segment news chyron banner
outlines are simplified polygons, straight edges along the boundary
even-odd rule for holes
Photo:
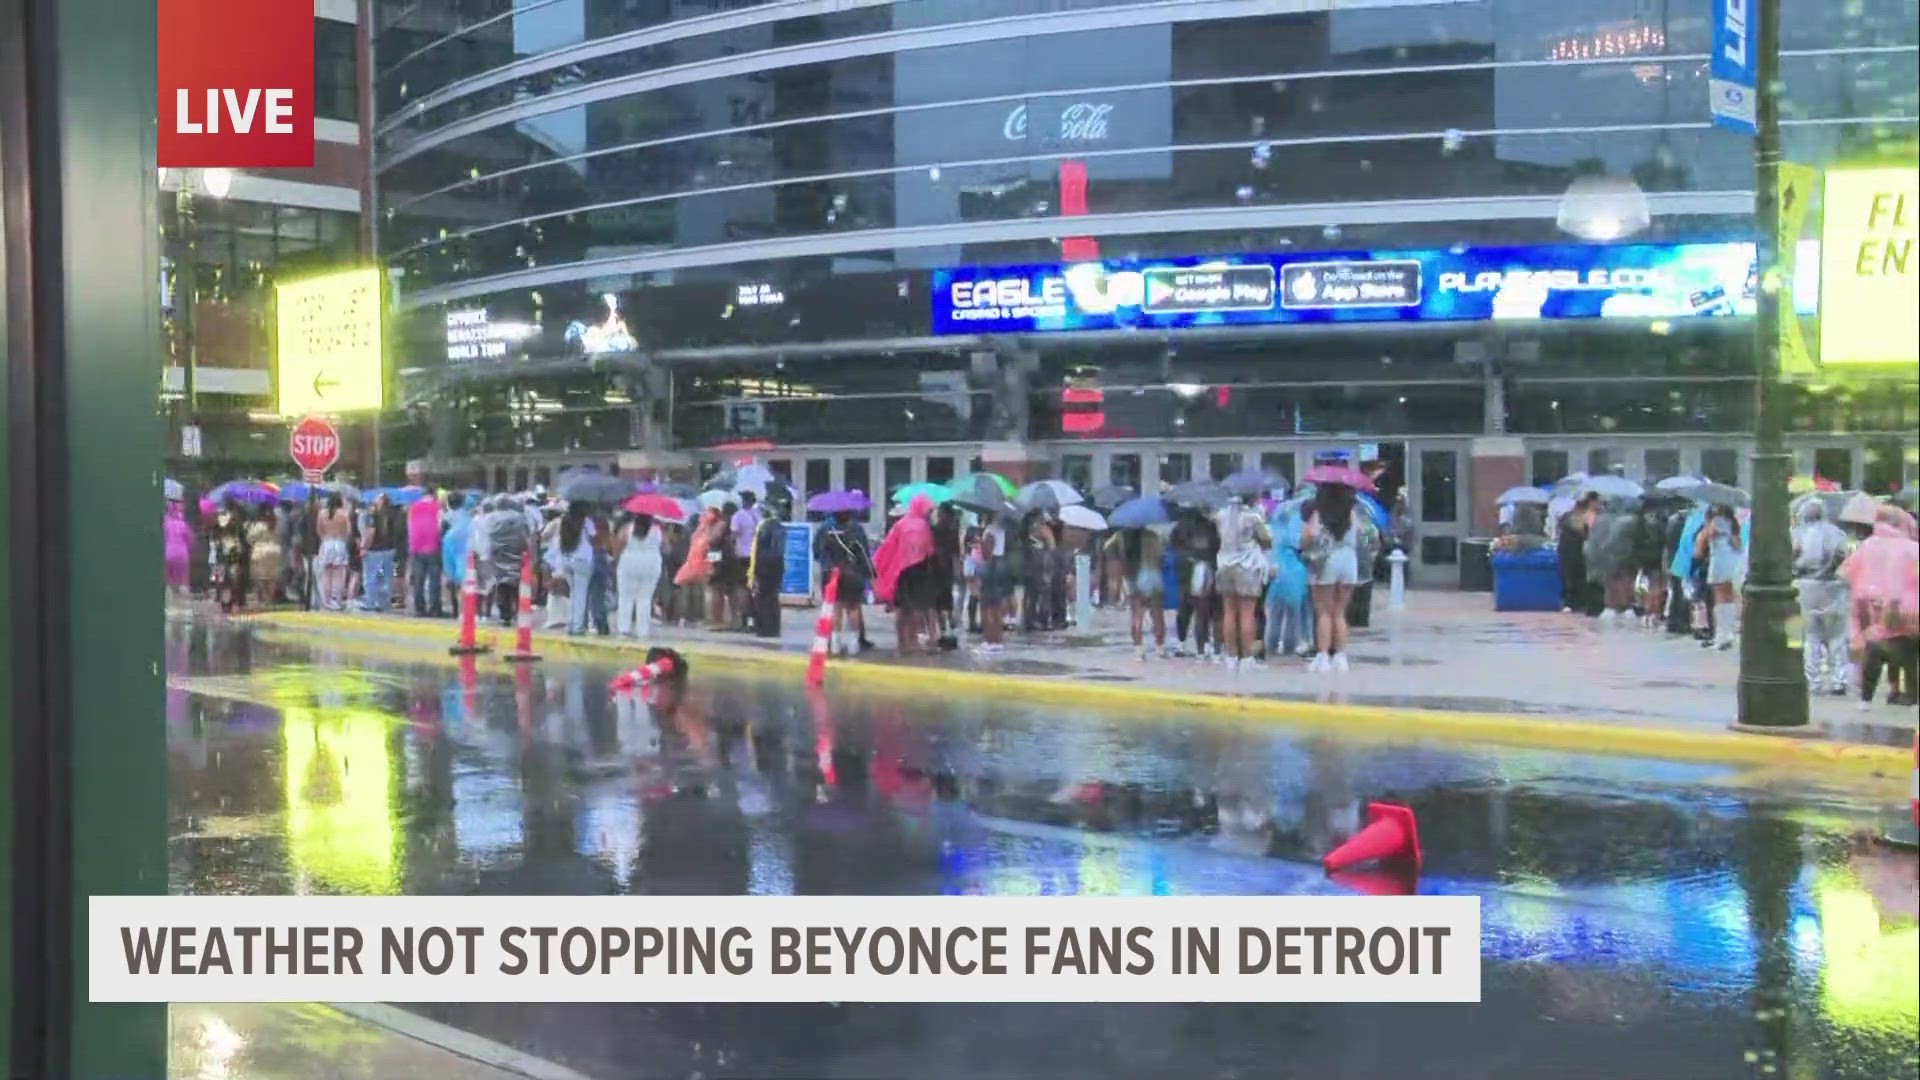
[[[1915,255],[1920,233],[1920,169],[1910,167],[1830,168],[1825,177],[1821,251],[1820,358],[1823,368],[1842,368],[1903,364],[1908,373],[1920,359],[1920,256]]]
[[[548,897],[149,897],[91,897],[88,989],[93,1002],[1474,1002],[1481,999],[1481,899],[1473,896],[1075,897],[890,896]]]
[[[314,12],[311,0],[158,0],[158,110],[157,164],[162,168],[311,168],[315,159]]]

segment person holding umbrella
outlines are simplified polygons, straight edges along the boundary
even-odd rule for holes
[[[1730,650],[1737,640],[1739,611],[1738,592],[1746,576],[1746,559],[1741,529],[1733,507],[1720,502],[1710,508],[1695,541],[1695,558],[1707,560],[1706,582],[1712,593],[1714,636],[1714,646],[1722,651]]]
[[[867,637],[864,621],[865,594],[874,576],[868,538],[849,509],[832,511],[826,526],[815,539],[814,556],[828,578],[836,571],[840,574],[832,617],[831,649],[837,654],[845,656],[871,649],[873,645]]]
[[[192,539],[191,530],[186,521],[182,499],[177,497],[166,500],[163,532],[167,587],[169,595],[177,600],[186,598],[189,582]]]
[[[1233,674],[1254,659],[1256,643],[1255,607],[1265,593],[1269,568],[1266,551],[1272,547],[1272,537],[1262,517],[1249,504],[1248,495],[1238,493],[1216,515],[1215,524],[1220,540],[1217,587],[1223,606],[1222,662]]]
[[[944,651],[958,648],[957,629],[954,622],[956,580],[959,576],[961,557],[961,530],[958,510],[950,503],[939,505],[933,520],[935,551],[933,562],[933,614],[939,647]]]
[[[1116,529],[1103,545],[1107,553],[1108,564],[1123,572],[1129,586],[1130,632],[1138,660],[1145,661],[1150,654],[1145,639],[1146,627],[1150,619],[1153,637],[1153,651],[1163,656],[1168,655],[1167,634],[1161,564],[1164,551],[1164,539],[1149,525]]]
[[[1826,519],[1826,506],[1816,497],[1801,502],[1792,534],[1794,579],[1802,619],[1804,672],[1810,692],[1817,693],[1824,683],[1833,695],[1845,696],[1851,683],[1850,649],[1848,640],[1850,599],[1847,585],[1839,573],[1850,552],[1850,541],[1840,529]]]
[[[1174,551],[1176,570],[1182,591],[1176,615],[1176,652],[1210,659],[1215,654],[1211,639],[1213,614],[1215,562],[1220,548],[1220,536],[1214,521],[1197,508],[1186,507],[1173,528],[1170,542]],[[1194,642],[1193,652],[1188,653],[1187,643],[1191,632]]]
[[[622,637],[640,640],[651,640],[654,595],[664,566],[662,528],[656,524],[655,513],[677,511],[678,507],[665,497],[656,495],[636,495],[623,506],[632,516],[620,528],[616,536],[617,570],[615,631]]]

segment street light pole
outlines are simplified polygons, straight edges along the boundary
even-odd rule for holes
[[[1802,665],[1787,641],[1786,623],[1797,607],[1792,577],[1787,488],[1791,468],[1783,433],[1787,403],[1781,373],[1779,304],[1791,301],[1790,285],[1780,279],[1779,182],[1781,159],[1779,117],[1779,0],[1759,0],[1756,22],[1755,242],[1759,279],[1753,323],[1756,379],[1755,451],[1750,461],[1753,490],[1748,578],[1744,590],[1736,728],[1778,733],[1809,732],[1808,688]]]

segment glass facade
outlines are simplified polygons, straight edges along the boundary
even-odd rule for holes
[[[1026,363],[979,359],[980,344],[931,340],[929,274],[938,267],[1066,262],[1072,217],[1101,214],[1101,257],[1565,243],[1550,207],[1584,176],[1632,180],[1653,206],[1635,242],[1750,240],[1751,148],[1707,123],[1708,0],[1379,2],[1327,10],[1305,3],[1169,6],[1106,0],[908,0],[896,3],[580,0],[422,5],[375,3],[379,247],[397,289],[397,363],[418,401],[450,393],[469,425],[408,421],[393,438],[437,458],[706,447],[749,439],[778,443],[1320,439],[1510,434],[1551,441],[1750,431],[1754,407],[1751,337],[1744,323],[1674,329],[1536,326],[1519,353],[1483,327],[1122,339],[1051,335]],[[1815,5],[1787,5],[1782,35],[1787,157],[1824,165],[1915,134],[1920,105],[1920,0],[1857,0],[1840,20]],[[1807,391],[1797,430],[1870,435],[1913,423],[1912,388]],[[1409,458],[1436,521],[1464,484],[1446,450]],[[1168,455],[1157,475],[1206,475],[1261,453],[1249,444]],[[1072,464],[1132,477],[1159,452],[1145,447]],[[1632,452],[1637,468],[1700,467],[1697,452],[1670,462]],[[1553,469],[1586,467],[1586,444]]]

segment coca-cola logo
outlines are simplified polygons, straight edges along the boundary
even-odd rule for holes
[[[1087,102],[1076,102],[1066,106],[1060,110],[1057,138],[1062,142],[1083,143],[1105,141],[1109,136],[1109,119],[1113,109],[1112,105]],[[1003,124],[1003,136],[1010,141],[1024,141],[1028,135],[1028,106],[1022,102],[1010,111]]]

